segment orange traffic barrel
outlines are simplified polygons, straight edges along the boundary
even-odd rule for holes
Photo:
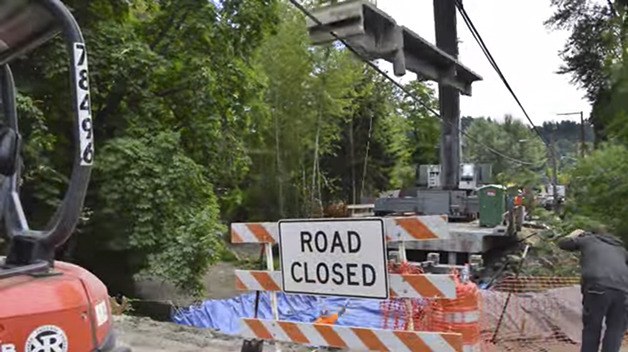
[[[463,342],[463,352],[481,352],[481,330],[480,323],[481,309],[480,304],[481,300],[481,296],[477,285],[471,282],[461,282],[456,276],[456,291],[457,297],[454,299],[440,299],[435,301],[430,319],[430,323],[432,331],[461,333]]]

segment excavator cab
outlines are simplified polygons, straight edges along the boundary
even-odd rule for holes
[[[0,352],[87,352],[98,351],[121,352],[131,350],[116,345],[113,328],[109,297],[106,286],[87,270],[75,265],[54,260],[56,249],[67,241],[73,232],[80,217],[94,159],[94,141],[92,128],[87,50],[80,28],[68,8],[59,0],[0,0],[0,213],[8,240],[8,253],[0,262]],[[73,119],[74,150],[70,154],[74,160],[67,190],[57,210],[45,228],[37,230],[30,228],[21,203],[19,190],[21,166],[20,151],[21,142],[16,107],[16,90],[9,65],[12,61],[29,53],[55,36],[60,36],[65,44],[69,65],[72,98],[73,115],[67,117]]]

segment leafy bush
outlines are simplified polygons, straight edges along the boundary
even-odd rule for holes
[[[213,188],[201,167],[183,153],[179,145],[179,134],[171,132],[160,132],[154,136],[147,133],[145,137],[113,139],[102,148],[94,179],[99,203],[95,210],[92,226],[100,239],[111,249],[137,251],[136,261],[141,275],[165,280],[192,292],[201,292],[200,278],[211,263],[219,259],[225,245],[220,235],[226,229],[219,221],[219,210]]]

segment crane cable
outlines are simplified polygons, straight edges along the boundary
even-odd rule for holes
[[[528,113],[507,80],[487,47],[485,43],[462,4],[462,0],[454,0],[457,8],[465,23],[491,65],[494,69],[510,93],[513,97],[536,133],[546,146],[549,147],[549,143],[539,130],[530,117]]]
[[[415,94],[408,90],[405,86],[398,82],[375,64],[355,49],[345,40],[339,37],[334,31],[328,32],[336,39],[371,68],[388,80],[409,97],[429,111],[435,117],[451,126],[452,128],[456,128],[451,121],[445,119],[434,109],[424,102]],[[485,148],[494,154],[503,158],[522,165],[535,165],[536,163],[521,160],[510,156],[490,146],[481,142],[464,131],[460,130],[460,133],[465,136],[471,141]],[[288,0],[292,4],[304,14],[318,25],[323,26],[324,24],[300,3],[296,0]]]

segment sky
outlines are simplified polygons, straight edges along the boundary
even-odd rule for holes
[[[547,28],[543,24],[553,13],[549,0],[464,0],[465,9],[498,65],[535,124],[541,124],[545,121],[579,120],[579,116],[556,116],[557,113],[577,112],[584,111],[584,117],[588,118],[591,108],[590,104],[584,97],[584,91],[571,84],[569,75],[560,75],[556,73],[562,63],[558,53],[564,46],[570,33],[553,31]],[[500,119],[506,114],[511,114],[516,118],[525,120],[523,113],[487,60],[458,13],[459,60],[473,71],[482,76],[483,80],[472,85],[473,92],[471,97],[461,96],[461,116],[482,116]],[[398,24],[409,28],[434,44],[433,0],[377,0],[377,6],[396,20]],[[386,68],[392,76],[391,65],[383,64],[381,68]],[[402,80],[413,79],[414,75],[405,75]]]

